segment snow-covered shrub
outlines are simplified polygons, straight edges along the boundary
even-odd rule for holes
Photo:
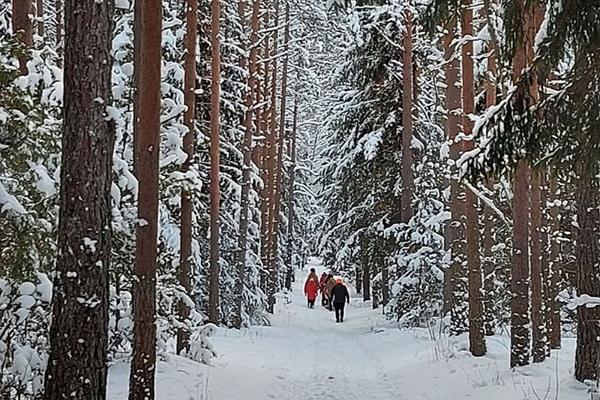
[[[0,279],[0,398],[16,398],[21,395],[32,399],[41,393],[46,365],[48,348],[48,329],[50,322],[50,303],[52,295],[52,285],[46,274],[38,273],[36,283],[26,281],[21,283]]]

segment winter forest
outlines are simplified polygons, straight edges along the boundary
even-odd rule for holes
[[[600,400],[600,0],[0,0],[0,399],[42,400],[291,400],[330,399]],[[350,297],[343,325],[322,304],[307,308],[305,294],[310,270],[333,275],[349,289]]]

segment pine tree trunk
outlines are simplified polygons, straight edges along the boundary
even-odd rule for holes
[[[594,298],[600,298],[600,193],[594,174],[584,168],[579,174],[577,185],[577,219],[579,227],[577,238],[577,294],[580,298],[585,295]],[[575,365],[575,378],[582,382],[586,380],[596,381],[600,376],[600,306],[592,307],[580,305],[577,310],[577,341]]]
[[[412,113],[413,105],[413,79],[412,72],[413,56],[412,45],[413,23],[413,17],[411,11],[406,11],[404,18],[405,22],[405,31],[403,37],[403,43],[404,49],[403,53],[402,100],[402,153],[401,176],[402,185],[401,216],[401,222],[408,223],[413,215],[412,202],[414,191],[414,187],[412,167],[413,159],[412,149],[413,127],[413,117]]]
[[[269,193],[267,188],[267,184],[270,180],[268,164],[269,164],[269,144],[268,140],[269,134],[269,115],[270,107],[268,103],[270,90],[271,55],[270,42],[271,35],[267,32],[262,40],[264,43],[263,56],[260,64],[265,66],[262,71],[263,83],[262,89],[257,98],[258,101],[264,103],[260,112],[260,131],[257,136],[262,137],[261,142],[257,147],[261,177],[263,184],[259,191],[261,200],[261,257],[263,268],[261,279],[261,287],[266,294],[268,292],[269,280],[269,237],[270,212]],[[267,30],[270,26],[270,0],[265,3],[264,22],[264,26]]]
[[[450,205],[451,219],[446,230],[446,242],[452,256],[451,263],[444,276],[444,299],[443,310],[445,314],[450,313],[454,333],[463,333],[466,328],[461,310],[463,297],[461,279],[464,275],[462,261],[464,257],[464,226],[462,220],[464,213],[464,194],[456,176],[456,172],[454,167],[450,181]],[[454,48],[450,46],[456,35],[456,19],[448,27],[448,34],[444,35],[445,58],[447,62],[445,66],[446,86],[446,106],[448,111],[446,127],[447,134],[450,145],[450,160],[456,162],[460,156],[460,144],[455,140],[461,128],[461,120],[458,113],[462,106],[461,101],[461,90],[458,86],[460,66],[457,57],[454,57]]]
[[[281,99],[279,120],[277,142],[277,154],[275,166],[275,179],[273,201],[273,261],[276,266],[277,275],[279,275],[279,269],[277,265],[279,250],[279,231],[281,207],[284,184],[284,165],[283,161],[285,141],[285,121],[287,102],[287,90],[289,58],[288,52],[289,48],[288,44],[290,35],[289,26],[290,20],[289,5],[286,5],[286,22],[284,30],[284,56],[282,68],[282,76]],[[280,286],[277,280],[276,289]]]
[[[558,233],[560,229],[558,198],[558,184],[556,176],[551,176],[549,184],[549,194],[552,204],[549,211],[550,219],[550,263],[549,267],[550,271],[550,281],[547,294],[548,300],[547,306],[549,310],[550,316],[548,319],[548,333],[551,349],[559,349],[561,346],[561,331],[560,304],[557,299],[560,289],[561,278],[560,257],[560,246],[558,240]]]
[[[55,24],[56,30],[56,50],[58,57],[57,63],[59,66],[62,65],[63,55],[63,36],[64,24],[63,17],[64,19],[63,0],[55,0],[54,4],[55,4],[56,19]]]
[[[45,16],[44,4],[44,0],[37,0],[36,3],[37,28],[37,32],[39,36],[43,38],[45,34],[45,26],[44,22]]]
[[[278,217],[275,213],[276,209],[275,201],[276,185],[277,144],[277,118],[276,114],[277,106],[277,86],[278,66],[277,57],[278,53],[279,19],[279,0],[275,0],[274,4],[273,47],[270,55],[271,59],[271,85],[270,100],[268,114],[266,148],[267,158],[266,163],[266,167],[268,171],[268,180],[266,181],[268,202],[267,243],[267,265],[268,281],[267,286],[268,312],[274,313],[275,297],[278,288],[279,280],[277,264],[276,245],[276,239],[275,222]]]
[[[258,33],[260,20],[260,0],[253,1],[251,24],[251,34],[249,46],[250,52],[248,63],[248,91],[246,95],[246,109],[244,119],[245,132],[242,146],[243,160],[244,163],[242,171],[242,186],[240,204],[240,214],[238,248],[236,256],[237,273],[236,282],[236,315],[234,321],[234,327],[241,328],[242,324],[243,298],[244,287],[246,276],[246,259],[248,243],[247,237],[248,233],[249,197],[251,187],[252,159],[252,145],[255,128],[254,122],[255,110],[254,110],[257,85]],[[245,8],[241,0],[240,5],[241,9]],[[241,11],[241,17],[244,18],[244,11]]]
[[[539,363],[544,361],[548,353],[549,348],[546,333],[546,327],[544,293],[544,271],[545,267],[542,263],[542,210],[544,206],[542,199],[543,170],[532,171],[531,180],[530,216],[531,220],[530,231],[530,246],[531,292],[531,315],[532,337],[532,357],[534,363]],[[533,44],[538,30],[544,18],[544,6],[538,5],[534,11],[534,17],[529,30],[529,42]],[[530,94],[533,102],[537,103],[539,99],[539,88],[535,79],[530,86]],[[529,45],[528,49],[528,63],[533,62],[533,45]]]
[[[496,266],[494,262],[494,255],[492,250],[495,243],[495,236],[496,232],[494,224],[495,217],[490,207],[483,206],[484,213],[483,218],[484,231],[482,241],[482,253],[484,284],[484,331],[486,336],[494,336],[496,319],[494,314],[496,309],[495,302],[493,295],[495,291],[496,270]],[[487,77],[485,82],[486,100],[486,109],[489,109],[497,104],[497,90],[495,82],[497,73],[497,57],[495,44],[491,41],[488,42],[489,48],[489,55],[487,59],[488,66]],[[493,182],[488,182],[487,186],[492,193],[494,189]]]
[[[138,196],[138,224],[136,242],[136,254],[133,284],[134,340],[130,377],[129,400],[154,400],[156,353],[156,291],[159,182],[160,118],[161,51],[162,9],[161,0],[140,0],[135,3],[134,40],[135,55],[134,60],[135,70],[134,125],[135,151],[135,172],[139,183]]]
[[[294,235],[295,213],[294,203],[295,199],[294,193],[296,161],[296,152],[298,109],[297,99],[295,99],[292,130],[290,158],[289,177],[289,185],[288,190],[289,194],[288,213],[288,239],[287,260],[286,265],[287,269],[286,274],[286,288],[291,291],[294,272],[293,258],[294,254]]]
[[[370,256],[368,249],[369,244],[363,239],[364,250],[361,252],[363,253],[362,260],[362,283],[363,301],[367,301],[371,300],[371,298],[370,263],[371,263]]]
[[[531,176],[531,211],[530,242],[531,294],[531,314],[532,336],[532,354],[534,363],[543,362],[546,357],[546,348],[547,341],[546,337],[544,311],[543,276],[542,261],[541,218],[542,220],[541,210],[542,204],[540,171],[532,171]]]
[[[33,34],[32,17],[34,13],[32,0],[12,0],[12,20],[13,32],[17,34],[17,38],[27,50],[31,49],[33,42]],[[29,57],[26,53],[18,57],[20,70],[22,75],[27,75],[28,71],[27,64]]]
[[[483,356],[486,352],[483,323],[482,275],[480,259],[479,230],[479,225],[476,195],[470,190],[466,190],[465,205],[466,222],[465,226],[466,236],[466,246],[468,273],[469,327],[469,340],[471,353],[475,356]],[[470,116],[475,112],[474,101],[474,77],[473,54],[473,42],[469,40],[462,46],[463,94],[463,129],[466,136],[472,135],[473,125]],[[473,13],[471,0],[464,0],[463,4],[465,8],[462,13],[462,32],[464,37],[473,37]],[[469,151],[473,149],[473,141],[463,142],[464,151]]]
[[[212,0],[211,9],[211,97],[210,169],[210,265],[209,310],[209,320],[218,325],[220,318],[219,314],[220,302],[219,293],[220,259],[220,235],[219,231],[220,209],[220,109],[221,88],[220,81],[221,76],[220,33],[220,21],[221,13],[220,0]]]
[[[387,261],[385,257],[379,257],[381,270],[381,284],[382,302],[384,310],[389,301],[389,280],[388,265]]]
[[[529,354],[530,336],[529,327],[530,323],[529,312],[529,278],[530,280],[528,237],[529,203],[529,169],[524,161],[519,161],[514,181],[513,196],[513,253],[511,287],[512,298],[511,305],[511,367],[529,365]]]
[[[187,156],[186,162],[182,165],[182,171],[185,175],[193,161],[195,148],[196,96],[196,86],[197,29],[198,0],[186,0],[186,27],[184,65],[185,72],[184,83],[184,103],[187,108],[184,114],[184,124],[188,130],[183,139],[183,148]],[[192,246],[192,215],[193,207],[191,183],[187,183],[182,190],[181,197],[180,255],[178,277],[180,285],[190,297],[191,293],[191,268]],[[189,349],[189,330],[179,327],[177,331],[177,355]],[[178,306],[179,320],[184,323],[189,317],[190,311],[185,302],[180,300]]]
[[[106,398],[109,294],[108,286],[111,249],[111,205],[112,161],[114,145],[114,124],[107,119],[106,105],[111,103],[111,62],[90,62],[90,58],[94,60],[111,60],[114,6],[112,2],[97,3],[91,0],[66,0],[69,27],[66,52],[64,99],[64,124],[63,129],[58,251],[53,297],[52,324],[50,328],[50,351],[45,381],[45,400],[81,399],[98,400]]]

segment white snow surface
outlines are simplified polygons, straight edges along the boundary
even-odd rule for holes
[[[564,339],[562,351],[554,352],[548,362],[511,371],[508,366],[509,338],[502,336],[488,338],[488,356],[475,358],[468,353],[467,337],[433,340],[426,329],[400,330],[382,316],[381,309],[372,311],[370,302],[363,302],[351,287],[352,300],[346,311],[346,322],[336,325],[333,315],[318,305],[312,310],[306,307],[302,288],[307,271],[298,271],[293,293],[278,297],[278,305],[270,327],[254,327],[239,331],[220,328],[211,341],[218,354],[211,367],[172,355],[164,356],[157,368],[156,398],[162,400],[443,400],[512,400],[556,397],[556,390],[561,400],[586,399],[586,388],[572,377],[574,339]],[[127,400],[129,364],[119,363],[110,368],[108,399]],[[318,260],[310,262],[320,271]]]

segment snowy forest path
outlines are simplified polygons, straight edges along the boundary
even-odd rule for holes
[[[244,349],[265,381],[271,381],[260,399],[295,400],[357,400],[374,399],[383,400],[402,400],[402,385],[398,378],[388,379],[384,363],[377,357],[381,350],[378,341],[373,338],[377,333],[374,323],[382,318],[370,308],[370,303],[363,303],[351,287],[352,300],[346,311],[344,324],[336,324],[334,314],[320,306],[320,298],[314,309],[308,309],[303,292],[303,285],[307,272],[299,271],[292,292],[279,297],[275,316],[270,328],[256,330],[252,350]],[[320,266],[316,258],[309,267],[315,267],[320,275]],[[245,379],[254,375],[247,372]]]

